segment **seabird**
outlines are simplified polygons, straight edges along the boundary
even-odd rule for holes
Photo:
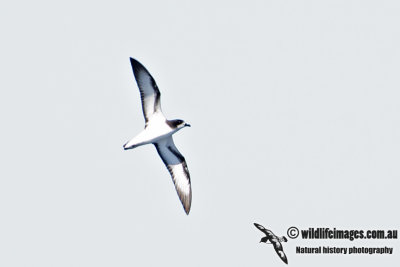
[[[288,261],[286,256],[284,252],[283,251],[283,247],[281,243],[282,242],[287,242],[287,238],[283,236],[284,237],[277,237],[272,231],[265,228],[261,225],[256,223],[254,223],[255,226],[266,235],[266,236],[261,239],[259,243],[263,242],[267,244],[273,244],[275,250],[278,255],[282,260],[284,262],[288,265]],[[270,243],[267,242],[270,241]]]
[[[154,144],[159,155],[166,166],[172,178],[177,192],[186,214],[189,214],[192,196],[191,187],[190,176],[185,159],[176,147],[173,141],[172,135],[185,127],[190,127],[190,125],[179,119],[173,120],[167,120],[163,114],[161,109],[160,98],[160,92],[156,83],[152,76],[142,64],[131,57],[130,60],[133,71],[140,93],[143,113],[145,120],[145,129],[129,141],[123,146],[125,150],[132,149],[145,144]]]

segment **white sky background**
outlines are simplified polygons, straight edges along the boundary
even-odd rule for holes
[[[400,4],[396,1],[348,1],[148,1],[114,1],[109,3],[73,1],[59,5],[51,1],[23,1],[4,4],[0,11],[0,72],[1,165],[0,172],[0,266],[66,266],[284,266],[272,248],[258,243],[262,235],[251,223],[258,222],[279,235],[286,235],[287,227],[335,227],[345,229],[399,229],[400,94],[399,89],[400,53]],[[190,216],[185,215],[167,171],[152,145],[123,152],[122,145],[141,130],[144,124],[138,91],[129,62],[131,56],[141,61],[152,74],[161,89],[163,111],[168,118],[184,119],[192,125],[175,135],[175,143],[186,158],[192,178],[193,200]],[[306,242],[296,239],[283,244],[291,266],[397,266],[400,258],[399,241]],[[295,255],[296,245],[318,246],[323,244],[333,246],[395,246],[395,255],[369,256]]]

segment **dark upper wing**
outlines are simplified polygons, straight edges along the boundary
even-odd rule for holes
[[[159,154],[171,175],[177,192],[186,213],[189,214],[191,203],[192,195],[191,188],[190,175],[186,163],[185,159],[180,153],[177,149],[173,141],[172,136],[170,136],[161,140],[154,144]]]
[[[268,236],[273,235],[275,234],[271,233],[273,232],[265,228],[261,225],[256,223],[253,224],[261,231],[263,232]]]
[[[284,252],[283,253],[283,248],[281,243],[278,240],[277,242],[273,242],[273,245],[275,250],[278,255],[282,260],[284,262],[287,264],[288,264],[288,261],[286,256]]]
[[[142,106],[143,113],[145,118],[145,122],[147,123],[151,116],[155,113],[161,112],[160,96],[160,92],[156,83],[153,78],[147,70],[141,63],[131,57],[130,59],[134,75],[138,86],[140,91]]]

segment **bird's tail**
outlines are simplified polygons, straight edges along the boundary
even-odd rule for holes
[[[137,147],[139,146],[137,145],[133,145],[129,146],[126,144],[123,145],[124,150],[133,149]]]

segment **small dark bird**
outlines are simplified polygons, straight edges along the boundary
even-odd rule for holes
[[[288,265],[288,261],[286,256],[284,252],[283,251],[283,247],[281,243],[282,242],[287,242],[287,238],[283,236],[281,237],[277,237],[272,231],[265,228],[261,225],[256,223],[254,223],[255,226],[266,235],[266,236],[261,239],[260,244],[262,242],[268,244],[273,244],[275,250],[278,255],[282,260],[284,262]],[[270,243],[267,242],[269,241]]]

